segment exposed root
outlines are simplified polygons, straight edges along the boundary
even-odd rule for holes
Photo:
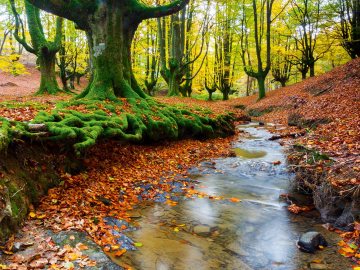
[[[74,142],[74,148],[78,155],[85,149],[94,145],[99,138],[114,138],[126,141],[141,142],[148,142],[189,137],[198,138],[208,138],[220,136],[226,136],[234,133],[233,117],[230,114],[217,116],[216,118],[211,118],[206,115],[205,111],[203,115],[193,113],[187,110],[166,105],[157,102],[151,99],[133,99],[129,98],[113,102],[108,100],[104,101],[94,101],[78,100],[71,102],[59,103],[58,108],[50,113],[44,112],[40,112],[36,117],[33,122],[39,124],[45,124],[48,132],[49,136],[39,138],[43,140],[70,140]],[[40,126],[43,132],[45,127]],[[36,135],[32,133],[32,138]]]

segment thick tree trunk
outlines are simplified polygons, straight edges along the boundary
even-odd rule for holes
[[[102,100],[107,99],[116,99],[116,97],[131,98],[145,98],[146,95],[138,85],[133,74],[131,63],[131,43],[136,29],[138,25],[134,22],[125,14],[126,10],[121,9],[121,4],[114,4],[114,6],[106,6],[93,16],[93,20],[88,34],[91,38],[90,47],[94,69],[93,79],[85,91],[79,95],[79,98],[85,97],[91,99],[98,99]]]
[[[265,97],[266,93],[265,84],[265,78],[259,77],[257,78],[258,86],[259,96],[259,100]]]
[[[285,87],[286,85],[286,81],[285,80],[281,80],[280,82],[282,87]]]
[[[40,67],[41,79],[39,90],[38,89],[37,94],[55,94],[60,90],[56,79],[55,65],[56,59],[56,53],[47,51],[47,50],[43,49],[38,58],[38,62]]]

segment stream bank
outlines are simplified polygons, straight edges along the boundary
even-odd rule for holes
[[[61,183],[60,173],[68,172],[72,173],[81,170],[81,162],[73,155],[69,154],[70,151],[63,151],[59,150],[59,145],[47,144],[26,143],[20,140],[10,144],[8,148],[0,153],[1,157],[0,162],[0,243],[8,239],[10,235],[17,231],[30,211],[38,204],[42,196],[44,196],[50,188],[57,186]]]

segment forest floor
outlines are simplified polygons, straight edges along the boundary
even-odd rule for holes
[[[48,195],[43,198],[39,206],[29,214],[29,219],[35,221],[55,230],[70,229],[79,229],[87,232],[95,242],[120,256],[124,251],[119,249],[107,233],[109,226],[98,220],[113,214],[120,218],[128,218],[127,213],[137,202],[137,197],[141,192],[140,185],[152,184],[155,188],[148,196],[153,196],[170,188],[170,184],[175,175],[186,175],[186,169],[202,160],[230,154],[231,137],[205,141],[187,140],[148,146],[134,145],[114,145],[109,142],[102,142],[91,149],[85,161],[87,172],[77,175],[62,174],[63,185],[50,190]],[[305,155],[296,160],[298,164],[317,174],[327,174],[326,180],[343,195],[360,193],[360,59],[353,61],[326,74],[268,93],[266,98],[258,102],[256,95],[248,97],[214,102],[196,100],[189,98],[157,98],[162,102],[169,104],[184,104],[190,108],[207,107],[217,114],[232,111],[239,116],[248,114],[257,120],[283,125],[282,135],[288,144],[296,144],[328,156],[310,163]],[[31,121],[39,110],[50,110],[55,107],[56,101],[69,99],[69,95],[49,96],[32,96],[38,86],[39,76],[36,70],[30,70],[30,74],[13,77],[0,73],[0,116],[19,121]],[[32,264],[34,268],[44,265],[60,266],[59,262],[81,260],[84,266],[96,263],[81,255],[83,246],[61,250],[55,248],[50,239],[42,238],[43,244],[48,249],[40,256],[26,258],[12,257],[13,264],[11,269],[25,269],[20,265]],[[343,242],[342,253],[357,260],[360,256],[357,246],[351,242]],[[359,238],[360,224],[355,224],[355,231],[343,235],[345,240]],[[197,194],[190,185],[183,190],[191,195],[206,196],[206,194]],[[12,238],[5,247],[11,253],[15,239]],[[119,192],[124,195],[123,201],[119,204]],[[224,198],[233,202],[238,202],[239,198]],[[167,199],[169,205],[177,203]],[[20,101],[26,106],[16,106]],[[159,183],[160,177],[168,179]]]

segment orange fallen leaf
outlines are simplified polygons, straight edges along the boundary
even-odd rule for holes
[[[123,255],[123,254],[127,252],[127,250],[126,249],[122,249],[117,251],[113,254],[118,257],[119,257]]]
[[[234,198],[230,198],[229,201],[235,203],[237,203],[241,201],[240,199],[233,197]]]

